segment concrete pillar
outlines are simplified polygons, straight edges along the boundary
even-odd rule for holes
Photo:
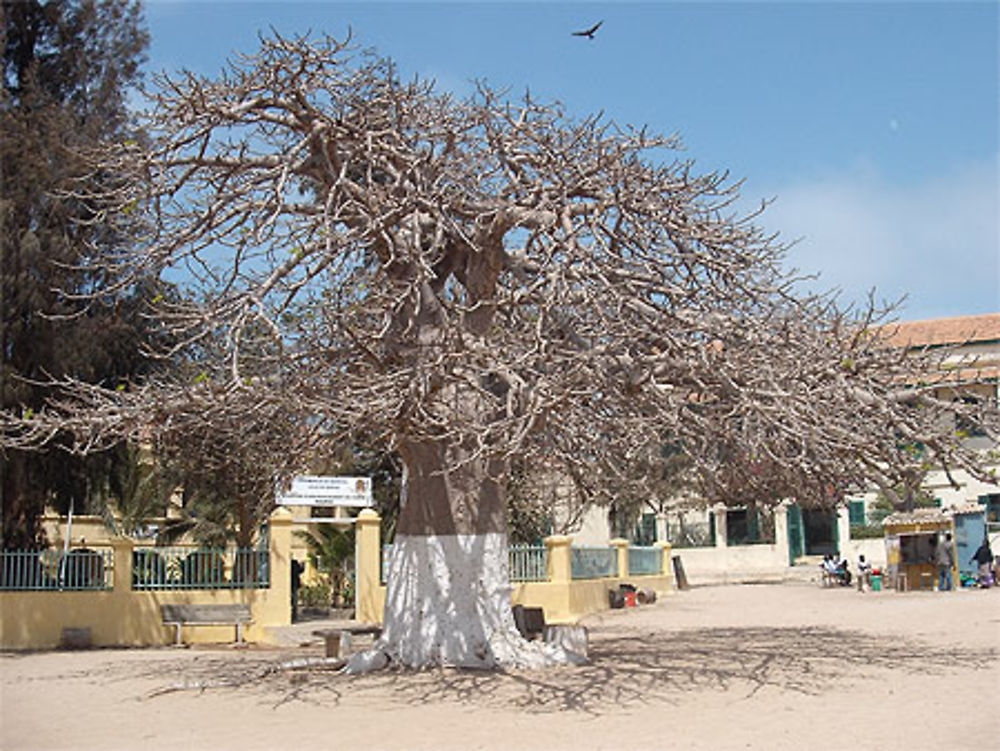
[[[355,616],[356,620],[367,623],[381,623],[383,619],[383,604],[378,592],[381,582],[381,558],[380,517],[373,509],[363,509],[355,521]]]
[[[656,541],[669,541],[669,531],[668,514],[660,512],[656,514],[655,518],[656,526]]]
[[[112,588],[116,600],[120,598],[128,598],[131,593],[133,573],[133,553],[134,543],[131,538],[123,537],[116,537],[109,542],[113,552],[113,569]]]
[[[292,535],[293,516],[287,508],[279,507],[269,516],[269,572],[270,582],[267,600],[267,614],[262,614],[259,621],[262,625],[275,626],[291,624],[291,581]]]
[[[660,548],[662,553],[661,568],[661,575],[666,576],[672,576],[672,545],[668,542],[658,541],[655,546]]]
[[[113,605],[109,609],[118,615],[112,619],[113,629],[105,634],[93,634],[98,643],[115,644],[133,644],[129,631],[137,618],[132,590],[134,540],[126,537],[115,537],[110,541],[113,557],[112,591],[111,596]]]
[[[715,516],[715,548],[727,547],[727,507],[723,506],[717,506],[711,511]]]
[[[556,583],[569,584],[572,580],[572,557],[571,553],[572,537],[563,535],[555,535],[544,538],[544,543],[547,549],[547,575],[549,583]]]
[[[788,532],[787,503],[782,503],[773,509],[774,517],[775,551],[780,565],[790,565],[790,556]]]
[[[618,577],[623,579],[630,576],[629,567],[628,554],[629,544],[628,540],[621,538],[616,538],[609,541],[610,546],[617,550],[618,572]]]
[[[849,510],[847,506],[836,508],[836,519],[838,546],[841,556],[846,557],[849,553],[850,529]]]
[[[661,549],[661,570],[660,575],[669,581],[665,592],[672,593],[676,591],[676,584],[674,577],[672,562],[672,545],[668,542],[659,541],[655,545]]]

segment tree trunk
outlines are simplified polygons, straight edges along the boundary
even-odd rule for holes
[[[505,509],[500,474],[501,464],[468,457],[441,442],[402,442],[400,449],[404,462],[402,509],[389,563],[383,635],[371,651],[353,657],[346,672],[365,672],[391,663],[410,668],[445,666],[492,669],[530,668],[581,662],[580,657],[561,648],[524,640],[515,627],[511,608]]]

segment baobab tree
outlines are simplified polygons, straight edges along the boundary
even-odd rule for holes
[[[94,206],[94,221],[132,227],[142,218],[135,249],[92,259],[120,286],[155,273],[187,285],[185,296],[148,302],[172,344],[171,356],[197,347],[197,377],[164,375],[117,390],[73,390],[44,416],[8,421],[7,441],[38,443],[52,424],[76,433],[82,446],[98,446],[107,436],[177,427],[187,414],[209,415],[220,404],[228,425],[255,424],[276,408],[299,414],[312,446],[362,439],[397,452],[403,463],[401,510],[392,553],[383,636],[354,669],[381,664],[526,667],[568,660],[570,655],[520,640],[510,614],[504,486],[511,460],[570,478],[589,503],[643,491],[647,478],[633,470],[662,442],[684,447],[694,469],[720,497],[736,498],[738,489],[766,487],[771,498],[792,496],[824,504],[842,485],[875,477],[891,485],[898,443],[919,438],[935,461],[955,461],[961,448],[931,419],[941,405],[905,384],[913,363],[879,346],[875,315],[847,317],[827,298],[797,297],[782,264],[784,245],[736,211],[737,187],[723,174],[699,174],[676,154],[677,141],[595,117],[573,120],[557,106],[525,98],[512,103],[483,84],[467,101],[457,101],[424,81],[401,82],[391,62],[332,39],[271,37],[255,55],[239,57],[215,80],[188,73],[160,79],[144,122],[149,142],[113,144],[99,156],[100,169],[121,176],[116,191],[78,196]]]

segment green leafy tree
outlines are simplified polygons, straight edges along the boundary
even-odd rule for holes
[[[339,529],[330,525],[318,525],[315,529],[311,529],[307,532],[297,532],[298,537],[307,543],[309,560],[316,570],[328,578],[330,585],[330,590],[334,606],[341,606],[350,600],[348,589],[350,585],[350,574],[353,568],[355,546],[353,529]]]
[[[151,519],[159,519],[166,516],[169,499],[178,484],[177,474],[156,460],[149,451],[145,451],[133,444],[123,442],[112,450],[117,455],[108,479],[107,495],[110,501],[104,505],[103,514],[107,525],[113,532],[134,535],[143,530]]]
[[[121,380],[140,373],[145,366],[139,347],[140,311],[147,290],[111,291],[82,305],[73,297],[90,292],[103,282],[101,272],[82,269],[94,252],[109,251],[124,242],[117,229],[92,222],[92,209],[76,193],[81,177],[89,174],[89,190],[114,179],[111,174],[90,174],[83,156],[101,141],[136,139],[125,107],[129,89],[138,82],[147,39],[137,3],[127,0],[3,0],[3,86],[0,104],[0,391],[1,408],[31,415],[55,392],[44,381],[69,377],[114,388]],[[65,509],[72,500],[77,510],[93,510],[122,454],[110,451],[86,457],[72,457],[58,447],[66,442],[58,439],[43,451],[28,453],[11,448],[0,455],[0,481],[3,509],[2,546],[27,547],[42,543],[38,519],[47,501]]]

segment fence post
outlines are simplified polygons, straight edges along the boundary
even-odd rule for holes
[[[563,535],[555,535],[544,538],[544,543],[547,549],[547,577],[549,582],[567,584],[572,581],[572,560],[571,555],[572,537]]]
[[[261,625],[291,625],[291,568],[293,515],[287,508],[278,507],[269,516],[269,544],[270,576],[268,601],[270,601],[268,609],[273,619]]]
[[[355,618],[359,621],[369,623],[381,623],[385,617],[379,596],[381,559],[380,517],[373,509],[363,509],[356,518],[355,541]]]
[[[142,620],[137,611],[132,590],[133,572],[133,552],[136,541],[127,537],[115,537],[110,540],[112,555],[111,605],[107,610],[115,614],[108,624],[102,617],[102,625],[106,623],[107,633],[94,634],[98,643],[117,644],[131,644],[137,641],[133,634],[134,624]]]
[[[629,562],[628,558],[629,546],[629,541],[623,538],[614,538],[609,541],[609,545],[617,550],[617,574],[618,578],[624,579],[629,577]]]
[[[836,513],[837,538],[840,555],[845,558],[850,555],[849,547],[850,537],[850,523],[848,506],[844,505],[835,509]]]
[[[111,585],[116,596],[128,596],[131,591],[133,575],[133,555],[134,541],[127,537],[115,537],[110,541],[113,557],[113,575]]]
[[[661,549],[661,568],[660,575],[669,580],[667,588],[670,592],[676,589],[673,578],[672,557],[672,546],[670,542],[664,541],[656,541],[655,546]]]

